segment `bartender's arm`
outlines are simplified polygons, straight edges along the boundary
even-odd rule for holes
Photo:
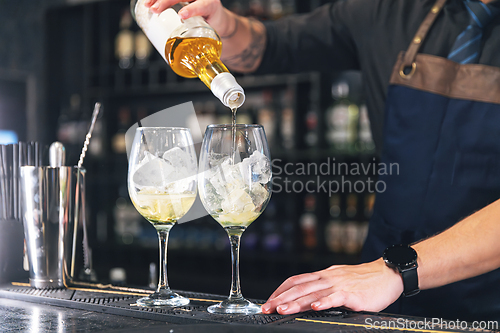
[[[342,306],[357,311],[380,311],[397,300],[403,291],[403,284],[399,273],[386,265],[381,258],[372,262],[358,265],[334,266],[321,271],[294,276],[286,280],[270,297],[262,307],[264,313],[278,312],[282,314],[290,314],[311,309],[320,310]],[[463,220],[444,232],[413,245],[418,255],[418,276],[420,289],[430,289],[486,273],[500,267],[500,224],[498,220],[500,213],[500,199]]]
[[[264,25],[259,21],[239,16],[233,13],[221,5],[220,0],[198,0],[189,4],[179,11],[179,15],[183,20],[193,16],[203,16],[211,26],[217,31],[223,42],[223,49],[221,57],[222,61],[231,69],[242,73],[249,73],[254,71],[259,65],[262,59],[266,43],[266,34]],[[149,0],[144,3],[148,7],[155,13],[159,13],[183,0]]]

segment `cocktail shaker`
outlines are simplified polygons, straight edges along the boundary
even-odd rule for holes
[[[77,224],[81,219],[80,214],[84,211],[81,207],[82,192],[77,195],[77,191],[83,191],[85,170],[77,167],[46,167],[22,166],[21,171],[21,183],[24,231],[29,262],[30,285],[37,288],[57,288],[64,287],[66,281],[71,281],[73,277],[75,258],[72,247],[76,236]],[[80,179],[79,183],[77,180],[78,172]],[[76,200],[78,196],[81,200]]]

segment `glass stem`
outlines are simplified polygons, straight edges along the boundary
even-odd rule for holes
[[[229,298],[230,300],[241,299],[243,298],[241,291],[240,283],[239,264],[239,258],[240,240],[244,229],[237,227],[232,228],[228,228],[227,231],[229,237],[231,248],[232,272],[232,277],[231,290]]]
[[[159,254],[160,258],[159,273],[159,278],[158,283],[157,292],[164,291],[171,291],[168,284],[167,271],[167,249],[169,232],[172,226],[168,226],[170,227],[157,231],[159,240]]]

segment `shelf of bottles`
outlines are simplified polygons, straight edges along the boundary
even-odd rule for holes
[[[246,94],[246,102],[237,112],[237,123],[258,123],[263,125],[270,145],[274,178],[272,199],[261,217],[250,226],[242,238],[242,274],[248,278],[267,277],[268,287],[255,292],[253,297],[266,297],[280,281],[291,275],[324,268],[336,263],[352,263],[358,261],[375,198],[373,186],[376,162],[367,114],[362,99],[353,93],[349,80],[337,79],[332,86],[332,96],[322,97],[324,80],[318,72],[289,75],[236,75]],[[154,228],[136,212],[129,198],[126,182],[127,168],[125,133],[134,123],[159,110],[192,100],[201,129],[212,123],[230,123],[230,113],[199,80],[181,78],[173,73],[131,18],[127,0],[85,3],[80,10],[62,8],[55,16],[65,16],[70,9],[82,26],[81,58],[76,63],[61,57],[63,61],[83,68],[80,79],[82,84],[71,90],[68,82],[65,94],[52,93],[54,101],[51,105],[60,107],[57,118],[57,138],[69,147],[68,152],[76,161],[88,124],[90,106],[97,100],[103,102],[103,115],[97,122],[86,159],[89,211],[90,238],[96,269],[102,280],[107,280],[111,267],[124,267],[129,283],[145,286],[150,263],[157,262],[157,238]],[[204,273],[207,285],[215,286],[222,276],[229,276],[227,261],[229,242],[223,229],[209,217],[175,226],[171,231],[169,243],[169,276],[178,288],[190,288],[188,276]],[[273,19],[314,8],[325,1],[258,0],[230,1],[222,2],[233,11],[262,20]],[[59,86],[63,87],[71,77],[62,75]],[[356,165],[365,167],[367,172],[352,172]],[[225,289],[206,289],[201,291],[225,293]],[[221,280],[222,288],[226,288],[227,281]],[[58,67],[57,61],[53,60],[52,68]],[[244,286],[251,294],[252,286]],[[191,281],[202,288],[199,281]]]

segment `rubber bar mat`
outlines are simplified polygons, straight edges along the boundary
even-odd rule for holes
[[[175,292],[191,299],[190,305],[172,308],[146,308],[135,305],[135,301],[142,296],[126,295],[107,290],[102,292],[67,289],[39,289],[23,286],[6,286],[0,289],[0,297],[66,307],[134,317],[138,318],[160,320],[176,324],[217,323],[226,323],[259,325],[292,323],[297,317],[310,318],[340,316],[344,313],[337,311],[327,311],[315,313],[305,313],[287,316],[276,314],[235,315],[227,314],[212,314],[207,311],[207,307],[227,298],[223,296],[202,293],[179,291]],[[265,302],[260,300],[251,300],[260,304]]]
[[[144,308],[136,305],[136,300],[142,296],[135,293],[117,292],[113,290],[86,290],[79,288],[57,289],[36,289],[23,284],[0,286],[0,297],[44,304],[131,317],[163,321],[174,324],[222,324],[267,325],[278,328],[289,328],[304,332],[364,333],[375,330],[379,333],[387,333],[394,332],[401,333],[408,332],[429,333],[452,332],[470,332],[479,330],[467,329],[416,329],[405,327],[375,326],[371,327],[366,323],[382,323],[397,322],[401,319],[406,319],[411,322],[423,320],[425,318],[399,316],[391,314],[343,311],[333,309],[316,312],[312,311],[286,316],[277,314],[233,315],[212,314],[207,311],[207,307],[225,299],[225,296],[181,291],[175,291],[191,300],[190,305],[172,308]],[[497,333],[500,331],[487,329],[479,332]],[[264,302],[260,300],[251,300],[257,303]]]

